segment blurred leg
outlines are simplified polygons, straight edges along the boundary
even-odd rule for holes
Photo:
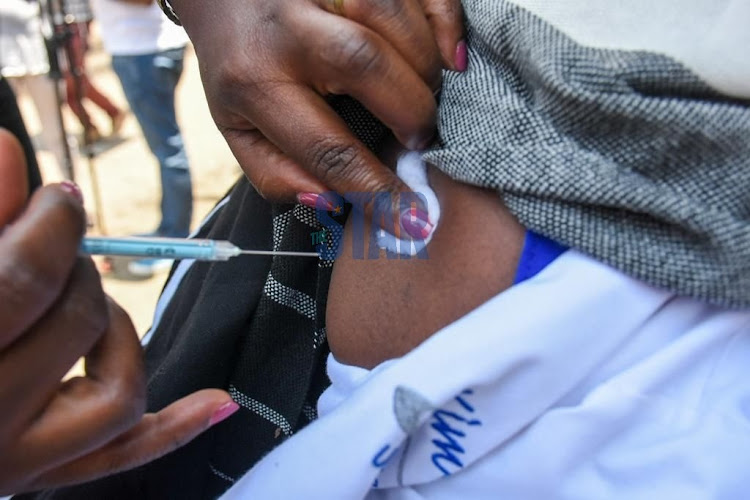
[[[121,113],[121,110],[114,105],[108,98],[99,91],[89,79],[85,73],[82,76],[85,82],[85,97],[92,101],[99,107],[106,112],[109,117],[113,119]]]
[[[83,105],[82,101],[85,97],[85,88],[83,80],[80,76],[76,77],[68,71],[65,75],[66,99],[68,105],[78,119],[85,132],[93,128],[93,124],[89,115]]]
[[[85,98],[90,100],[100,108],[106,112],[111,120],[122,113],[107,97],[100,92],[90,80],[87,75],[85,62],[86,62],[87,43],[86,39],[87,33],[87,26],[79,23],[73,25],[71,39],[70,41],[74,64],[74,75],[77,75],[81,91],[81,98]]]
[[[184,49],[174,49],[154,54],[135,56],[115,56],[112,60],[113,67],[121,82],[128,102],[142,129],[151,150],[159,162],[162,187],[162,220],[158,230],[160,235],[174,237],[183,237],[189,234],[190,223],[192,215],[192,186],[188,160],[180,131],[177,124],[175,110],[175,91],[182,72]]]
[[[84,83],[82,78],[83,44],[81,37],[80,31],[77,24],[68,25],[69,33],[69,37],[66,44],[66,55],[68,58],[69,67],[65,73],[66,100],[69,107],[77,117],[87,134],[93,126],[92,122],[82,102],[85,97],[85,92]]]

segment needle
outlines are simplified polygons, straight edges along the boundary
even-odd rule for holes
[[[315,252],[307,252],[285,251],[279,251],[257,250],[242,250],[238,253],[241,255],[263,255],[286,256],[309,257],[319,257],[319,254]]]

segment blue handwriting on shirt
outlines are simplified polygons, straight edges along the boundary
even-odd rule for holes
[[[433,413],[431,425],[432,429],[438,433],[439,437],[432,440],[433,445],[439,450],[431,455],[432,463],[445,475],[449,475],[457,468],[463,468],[461,457],[465,452],[462,442],[473,427],[482,425],[481,421],[472,417],[476,410],[467,400],[464,396],[469,396],[473,394],[473,390],[466,390],[454,398],[463,409],[459,412],[455,412],[441,409]],[[449,468],[455,468],[452,472]]]

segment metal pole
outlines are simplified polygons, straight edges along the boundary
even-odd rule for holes
[[[40,14],[42,18],[41,28],[47,50],[50,70],[49,77],[54,83],[55,98],[57,105],[57,115],[60,134],[59,140],[61,141],[62,148],[64,155],[64,165],[60,165],[63,171],[63,175],[71,180],[75,181],[75,174],[71,150],[67,138],[67,132],[65,128],[64,118],[62,109],[63,103],[60,91],[62,76],[61,62],[59,58],[58,48],[61,42],[54,28],[52,5],[48,0],[39,0],[40,6]]]
[[[45,4],[51,33],[51,40],[54,40],[50,65],[52,67],[52,60],[54,56],[56,69],[55,74],[59,87],[59,81],[63,79],[63,69],[60,63],[60,52],[62,52],[67,68],[71,75],[74,86],[74,97],[81,107],[83,96],[81,85],[80,75],[76,66],[74,49],[72,45],[72,35],[70,25],[76,22],[73,18],[69,24],[63,0],[39,0]],[[98,178],[95,166],[95,151],[88,139],[87,134],[84,134],[84,148],[91,184],[96,215],[96,225],[102,235],[106,235],[107,231],[104,223],[103,208],[100,194]],[[58,90],[59,115],[62,123],[62,101]],[[72,165],[72,161],[70,169],[72,179]],[[68,148],[66,154],[70,154]]]

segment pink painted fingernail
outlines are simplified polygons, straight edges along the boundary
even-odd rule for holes
[[[83,203],[83,196],[79,186],[71,180],[65,180],[60,183],[60,187],[65,191],[72,195],[81,203]]]
[[[468,59],[467,46],[464,40],[461,40],[457,45],[456,49],[455,58],[455,66],[457,71],[462,72],[466,71],[468,66]]]
[[[318,194],[312,193],[298,193],[296,197],[299,203],[312,208],[325,210],[330,211],[334,210],[334,207],[331,201],[328,200],[324,197]]]
[[[231,401],[226,403],[217,409],[212,415],[209,422],[209,427],[213,426],[218,423],[226,419],[233,414],[239,409],[239,405],[235,401]]]
[[[434,228],[429,222],[429,218],[426,212],[414,206],[403,211],[400,220],[403,229],[414,239],[425,239],[430,235]]]

